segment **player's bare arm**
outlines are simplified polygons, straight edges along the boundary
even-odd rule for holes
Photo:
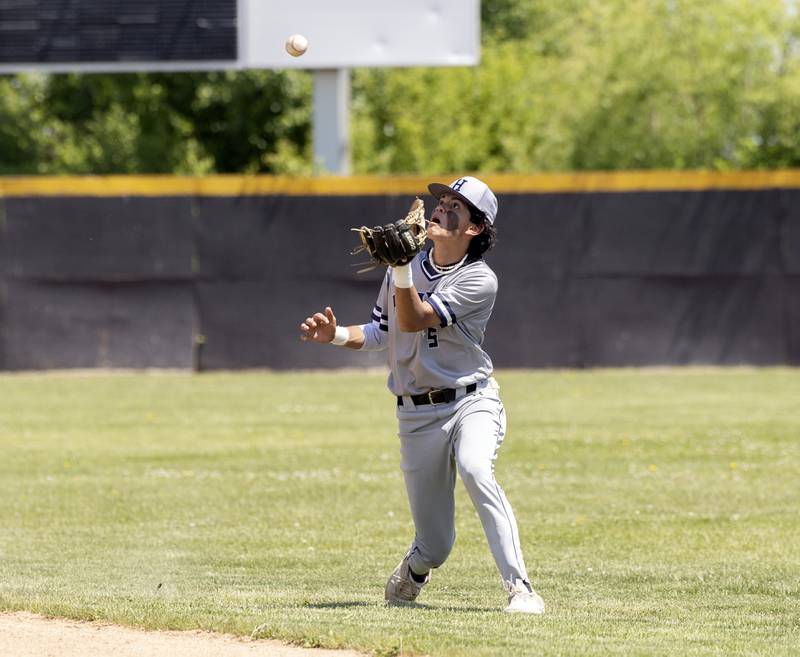
[[[325,344],[331,343],[334,339],[338,325],[331,307],[326,307],[323,312],[318,312],[306,318],[300,325],[300,340],[309,341]],[[343,345],[353,349],[360,349],[364,343],[364,334],[360,326],[353,326],[343,327],[348,333],[346,341]]]
[[[431,305],[426,301],[421,300],[414,286],[407,288],[396,287],[395,292],[396,308],[398,327],[402,332],[414,332],[441,325],[441,320]]]

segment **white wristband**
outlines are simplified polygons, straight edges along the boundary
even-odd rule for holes
[[[337,326],[331,344],[338,346],[342,346],[346,344],[349,339],[349,329],[344,326]]]
[[[393,279],[396,288],[412,288],[413,283],[411,267],[408,263],[407,265],[397,266],[393,267]]]

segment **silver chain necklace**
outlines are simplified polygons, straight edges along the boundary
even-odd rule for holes
[[[446,265],[442,266],[435,263],[433,259],[433,254],[434,250],[432,247],[429,254],[429,261],[432,267],[439,273],[445,274],[453,271],[460,267],[465,261],[467,257],[468,253],[458,262],[450,265]]]

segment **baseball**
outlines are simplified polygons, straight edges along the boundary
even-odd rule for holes
[[[287,40],[285,46],[288,53],[294,57],[298,57],[304,54],[308,47],[308,40],[302,34],[293,34]]]

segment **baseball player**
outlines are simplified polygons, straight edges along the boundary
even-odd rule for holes
[[[420,252],[407,264],[388,268],[368,324],[340,326],[330,306],[301,322],[301,340],[344,346],[358,350],[387,350],[390,373],[387,386],[396,397],[401,453],[401,464],[416,533],[410,547],[386,583],[385,598],[390,603],[412,603],[431,579],[431,570],[444,564],[455,541],[454,492],[457,471],[478,513],[493,556],[509,597],[505,611],[539,614],[545,610],[542,598],[532,589],[523,560],[516,520],[510,505],[494,476],[494,461],[505,434],[506,418],[491,360],[481,347],[497,291],[497,278],[482,257],[494,244],[497,200],[490,188],[478,178],[465,176],[448,185],[433,183],[427,187],[437,201],[426,228],[432,246],[429,250]]]

